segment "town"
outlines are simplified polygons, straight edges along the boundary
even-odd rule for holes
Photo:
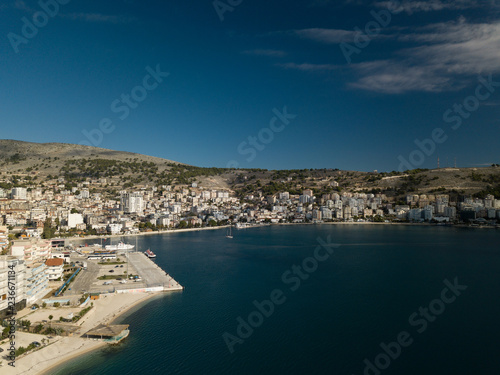
[[[384,194],[377,194],[345,191],[315,196],[313,189],[304,189],[301,194],[290,194],[286,190],[267,196],[250,194],[239,198],[229,189],[205,189],[194,182],[189,186],[146,186],[133,191],[119,191],[116,200],[99,192],[91,193],[97,188],[102,188],[110,184],[107,179],[89,179],[68,190],[62,176],[49,188],[33,188],[15,187],[10,190],[0,189],[0,214],[3,225],[0,229],[0,243],[3,253],[0,263],[0,273],[6,273],[8,265],[18,259],[17,267],[26,266],[26,273],[23,292],[18,291],[18,301],[23,301],[23,307],[33,305],[59,287],[49,288],[48,284],[58,280],[62,283],[76,269],[70,266],[70,257],[59,250],[69,244],[68,238],[76,239],[87,236],[113,236],[170,231],[189,228],[197,228],[233,225],[238,228],[245,228],[253,225],[291,223],[415,223],[462,224],[497,227],[500,216],[500,200],[491,195],[486,195],[484,199],[464,196],[460,201],[452,201],[448,194],[407,194],[404,202],[393,202]],[[0,287],[0,313],[7,310],[7,278],[2,277]],[[340,184],[332,179],[328,184],[335,189]],[[63,276],[64,266],[68,272]]]

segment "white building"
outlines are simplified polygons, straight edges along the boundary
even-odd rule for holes
[[[26,272],[26,280],[25,287],[27,304],[30,305],[34,303],[38,300],[43,298],[49,291],[48,286],[48,281],[47,266],[43,263],[35,263],[29,264],[28,262]]]
[[[63,268],[64,260],[60,258],[54,258],[46,260],[45,264],[47,267],[47,272],[48,280],[54,280],[61,279],[63,275]]]
[[[25,188],[19,187],[15,187],[17,188],[13,188],[11,192],[12,198],[13,199],[19,199],[26,200],[27,198],[27,189]]]
[[[128,213],[142,213],[144,209],[143,195],[139,193],[126,193],[121,196],[121,211]]]
[[[79,213],[70,213],[68,216],[68,227],[71,228],[76,228],[78,224],[79,225],[84,223],[83,219],[83,215]]]
[[[123,224],[121,223],[110,223],[109,225],[108,223],[107,229],[112,235],[121,233],[122,227],[123,229]]]
[[[8,237],[9,232],[8,227],[4,226],[0,226],[0,249],[4,249],[8,246],[9,242]]]
[[[26,300],[25,289],[25,284],[26,266],[24,260],[10,256],[0,256],[0,317],[5,316],[7,312],[9,298],[9,282],[14,283],[15,299],[16,305],[19,307],[24,307],[22,302]]]
[[[51,245],[51,241],[45,240],[30,239],[26,240],[14,241],[11,248],[11,255],[13,256],[20,257],[27,261],[43,261],[50,258],[52,249]]]

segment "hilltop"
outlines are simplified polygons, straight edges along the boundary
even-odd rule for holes
[[[35,143],[0,139],[0,175],[2,187],[24,186],[28,187],[41,186],[55,181],[64,182],[67,188],[75,187],[82,181],[100,181],[95,188],[115,194],[119,190],[153,186],[170,185],[184,187],[189,187],[194,183],[209,189],[231,189],[241,198],[247,195],[270,195],[287,190],[292,194],[300,194],[305,189],[310,189],[317,195],[346,191],[385,194],[396,201],[408,194],[439,194],[484,196],[489,193],[500,197],[500,168],[495,166],[483,168],[446,168],[429,170],[423,169],[401,172],[372,172],[344,171],[337,169],[311,169],[270,171],[265,169],[248,169],[202,168],[170,160],[133,153],[79,145],[56,143]]]

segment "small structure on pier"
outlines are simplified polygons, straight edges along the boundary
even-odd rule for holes
[[[107,325],[101,324],[83,335],[88,338],[100,339],[106,342],[111,343],[117,343],[128,336],[129,332],[129,325]]]

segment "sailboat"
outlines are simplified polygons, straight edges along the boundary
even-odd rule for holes
[[[231,230],[232,226],[229,226],[229,229],[226,234],[226,238],[232,239],[233,238]]]

